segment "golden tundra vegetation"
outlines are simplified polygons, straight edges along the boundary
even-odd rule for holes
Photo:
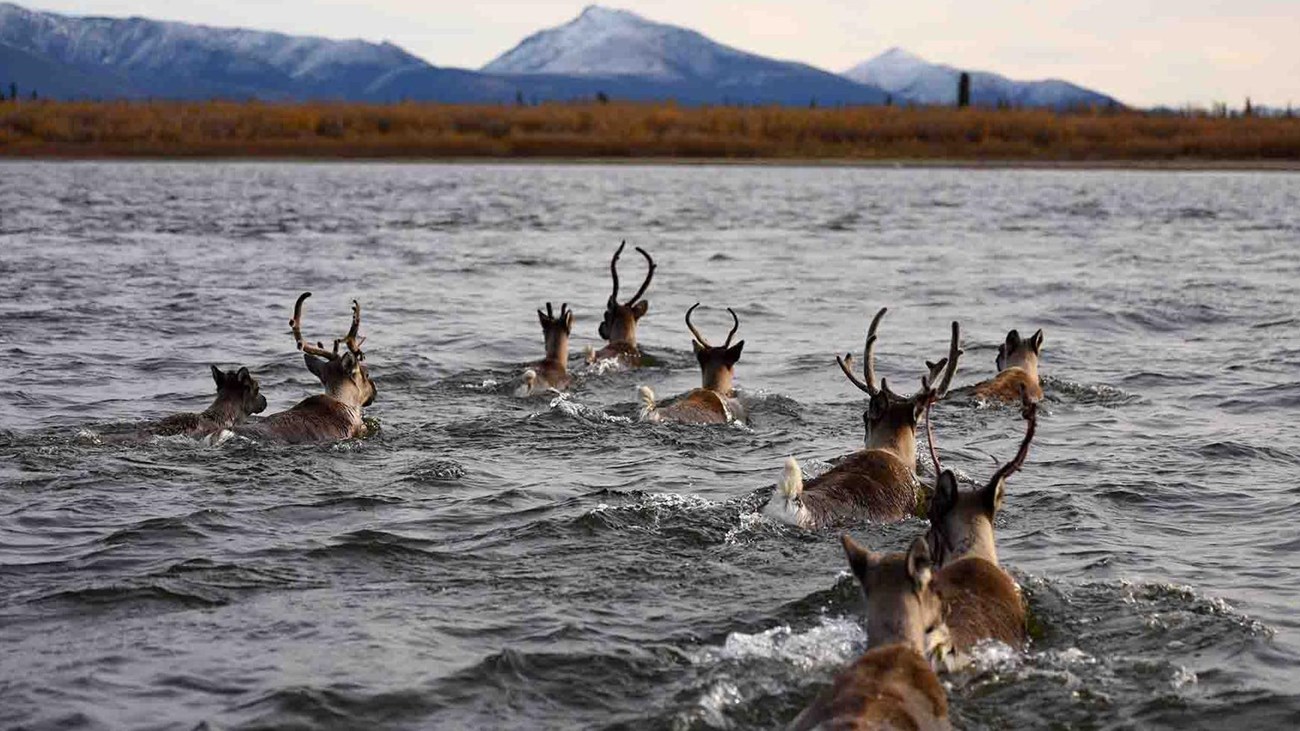
[[[216,102],[0,102],[0,155],[68,157],[157,156],[161,157],[588,158],[712,158],[794,160],[940,160],[1060,162],[1300,161],[1300,118],[1147,113],[1121,110],[1057,112],[1043,110],[880,107],[813,108],[716,106],[695,108],[666,104],[610,103],[549,103],[536,106],[487,105]]]

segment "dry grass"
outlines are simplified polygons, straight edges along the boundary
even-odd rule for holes
[[[844,160],[1133,161],[1300,161],[1300,119],[1160,116],[1131,112],[1075,112],[879,107],[833,109],[700,107],[641,104],[548,104],[536,107],[406,104],[402,105],[124,102],[88,103],[0,102],[0,155],[70,157],[299,157],[454,158],[501,157],[813,159]]]

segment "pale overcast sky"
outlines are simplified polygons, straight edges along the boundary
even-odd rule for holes
[[[716,40],[752,52],[840,71],[896,45],[927,58],[965,68],[995,71],[1018,79],[1063,78],[1113,95],[1132,105],[1227,102],[1238,107],[1248,94],[1257,103],[1300,106],[1300,0],[870,0],[749,0],[741,3],[706,0],[623,0],[604,4],[631,10],[656,21],[691,27]],[[478,68],[534,31],[569,21],[588,3],[553,0],[369,0],[222,0],[17,0],[28,7],[81,15],[128,15],[341,38],[391,41],[437,65]]]

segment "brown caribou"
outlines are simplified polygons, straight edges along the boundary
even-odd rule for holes
[[[612,359],[631,367],[638,367],[642,364],[643,354],[637,343],[637,322],[648,312],[648,301],[641,299],[651,283],[656,267],[654,260],[642,247],[634,247],[647,261],[648,269],[645,280],[633,296],[623,304],[618,301],[619,285],[617,262],[626,245],[624,240],[611,259],[610,268],[613,286],[602,321],[598,329],[599,336],[607,342],[599,351],[589,351],[586,358],[589,363]]]
[[[569,341],[574,319],[573,312],[568,309],[567,303],[563,303],[558,317],[555,316],[551,302],[547,302],[545,314],[539,308],[537,312],[544,336],[545,358],[539,363],[524,372],[522,384],[515,395],[525,396],[550,390],[563,391],[570,385],[571,379],[567,369],[569,354]]]
[[[210,371],[217,387],[217,396],[213,403],[202,412],[176,414],[162,419],[150,431],[161,436],[174,436],[179,435],[197,438],[215,434],[246,421],[250,415],[260,413],[267,407],[266,398],[260,394],[260,384],[250,373],[247,368],[224,372],[213,364]]]
[[[931,559],[925,541],[918,537],[905,554],[881,554],[868,551],[847,535],[841,538],[851,568],[863,591],[867,608],[868,651],[836,676],[831,686],[820,694],[787,728],[803,731],[816,728],[861,731],[883,729],[949,729],[947,696],[927,657],[944,655],[946,636],[939,597],[933,592]]]
[[[1005,342],[999,346],[996,361],[998,372],[994,378],[976,385],[973,390],[977,397],[1009,403],[1020,401],[1022,388],[1033,401],[1040,401],[1043,396],[1038,370],[1040,355],[1044,337],[1041,328],[1029,339],[1022,339],[1017,330],[1013,329],[1008,333]]]
[[[702,373],[702,385],[663,407],[656,406],[654,392],[647,385],[638,389],[643,404],[641,419],[653,422],[669,421],[699,424],[714,424],[744,421],[745,416],[743,406],[735,397],[733,386],[734,368],[741,356],[745,344],[743,340],[732,347],[732,341],[739,328],[738,317],[732,308],[727,309],[733,319],[733,326],[722,346],[712,346],[691,322],[691,315],[701,304],[696,302],[686,313],[686,325],[693,336],[692,345]]]
[[[324,394],[309,397],[287,410],[271,414],[256,424],[235,429],[235,433],[289,443],[335,441],[364,436],[366,430],[361,409],[373,403],[377,390],[369,375],[361,345],[366,338],[358,336],[361,319],[361,305],[354,299],[351,327],[345,337],[334,341],[333,351],[326,349],[323,343],[312,345],[304,341],[301,331],[303,302],[312,295],[308,291],[297,299],[290,325],[297,349],[303,353],[306,366],[321,382],[325,388]],[[346,351],[340,354],[339,348],[341,344],[346,346]]]
[[[937,363],[925,362],[929,373],[921,378],[921,389],[910,397],[895,394],[882,378],[877,386],[874,363],[875,333],[888,308],[882,308],[873,319],[868,330],[864,355],[864,381],[857,378],[852,370],[852,355],[836,360],[850,381],[869,396],[869,405],[863,416],[866,428],[865,448],[842,459],[827,472],[805,484],[798,462],[792,457],[787,460],[783,475],[763,511],[772,518],[807,528],[819,528],[868,520],[878,522],[898,521],[915,514],[918,508],[918,493],[924,488],[915,473],[917,460],[916,441],[917,425],[927,406],[943,398],[956,372],[961,351],[959,323],[953,322],[948,356]]]
[[[937,568],[934,586],[943,601],[954,650],[965,652],[982,640],[995,639],[1018,649],[1026,643],[1026,612],[1023,599],[1015,580],[999,565],[994,534],[994,519],[1003,504],[1006,479],[1023,466],[1036,430],[1037,406],[1027,392],[1022,394],[1022,416],[1027,422],[1024,437],[1014,458],[999,468],[983,488],[966,492],[959,491],[954,472],[940,469],[930,434],[932,456],[938,476],[928,512],[930,524],[926,539]]]

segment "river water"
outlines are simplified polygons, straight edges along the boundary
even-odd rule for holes
[[[756,513],[789,454],[814,473],[861,444],[863,398],[835,368],[833,353],[859,350],[869,316],[886,304],[877,367],[900,391],[946,350],[949,320],[961,320],[966,350],[958,385],[988,377],[1005,331],[1044,329],[1045,406],[1027,467],[1011,479],[997,529],[1001,559],[1021,582],[1040,631],[1027,653],[985,647],[974,670],[946,680],[958,728],[1293,728],[1300,725],[1300,481],[1300,174],[761,167],[20,162],[0,164],[0,493],[0,726],[11,728],[763,728],[783,725],[866,643],[859,599],[834,533],[774,526]],[[212,397],[208,364],[250,367],[275,411],[319,391],[285,327],[294,297],[308,289],[307,336],[335,338],[347,328],[349,299],[361,299],[379,434],[363,441],[308,447],[117,438],[166,413],[202,409]],[[575,308],[574,353],[593,343],[608,290],[608,258],[622,238],[651,251],[659,265],[639,335],[657,365],[639,372],[585,371],[568,397],[515,398],[512,381],[543,349],[535,310],[549,300]],[[751,424],[709,428],[635,423],[638,384],[670,396],[699,383],[682,314],[696,300],[700,328],[721,340],[734,307],[747,345],[736,376]],[[1014,452],[1023,425],[1017,413],[954,393],[933,415],[945,462],[979,483]],[[854,536],[877,549],[901,550],[924,522],[854,528]],[[624,296],[641,281],[643,262],[623,257]]]

